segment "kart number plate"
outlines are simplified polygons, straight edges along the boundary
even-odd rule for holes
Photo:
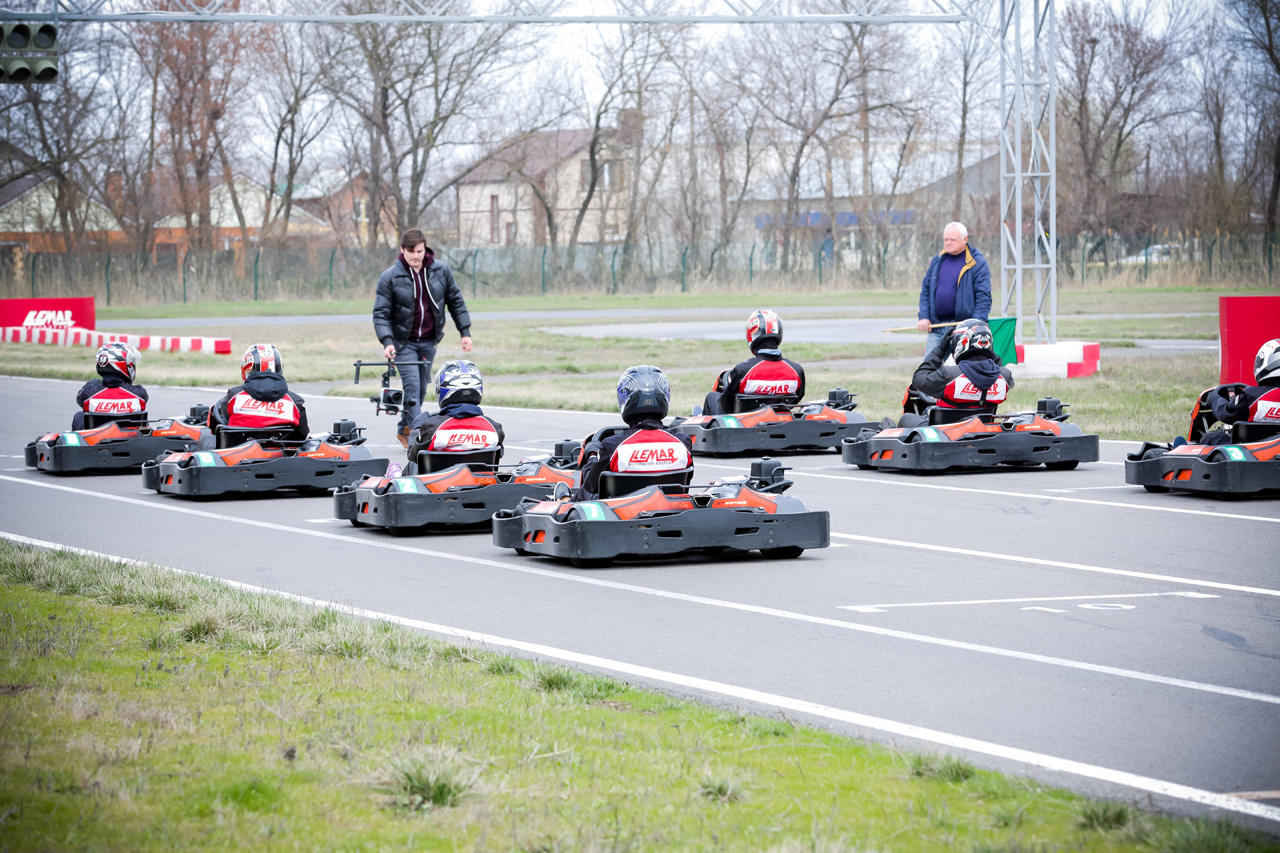
[[[206,451],[202,451],[195,454],[198,464],[202,467],[210,467],[215,465],[213,454]]]
[[[938,442],[942,440],[938,433],[934,428],[925,427],[920,430],[920,433],[926,442]]]
[[[70,432],[63,434],[63,444],[70,446],[78,446],[82,444],[81,438],[77,433]]]
[[[583,520],[593,521],[605,519],[605,514],[603,508],[597,503],[588,502],[578,504],[577,507]]]
[[[1245,455],[1242,448],[1228,445],[1223,447],[1224,451],[1231,460],[1236,461],[1245,461]]]
[[[723,419],[723,426],[729,428],[742,428],[742,424],[736,417],[730,416],[725,416]]]
[[[412,478],[401,478],[396,481],[399,487],[399,491],[402,493],[419,493],[418,481]]]

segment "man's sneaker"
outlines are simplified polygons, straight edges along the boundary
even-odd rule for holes
[[[878,425],[882,429],[887,429],[896,428],[898,425],[894,419],[887,417],[882,418]]]
[[[1188,439],[1183,436],[1179,435],[1173,439],[1171,445],[1171,449],[1176,448],[1183,445],[1188,444]]]
[[[403,473],[403,469],[401,465],[395,462],[390,462],[386,471],[384,477],[388,479],[392,479],[400,477]]]
[[[411,433],[411,427],[405,426],[397,429],[396,437],[400,444],[407,450],[409,445],[409,437]]]

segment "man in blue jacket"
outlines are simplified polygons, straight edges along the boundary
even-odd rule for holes
[[[982,253],[967,244],[967,228],[961,223],[953,221],[945,227],[943,237],[944,250],[933,259],[924,277],[920,296],[917,329],[928,333],[925,352],[931,353],[941,341],[949,325],[937,326],[970,319],[988,320],[992,301],[991,292],[990,269]]]
[[[376,334],[383,345],[385,357],[398,361],[405,397],[405,404],[397,431],[397,439],[407,448],[412,423],[420,413],[424,395],[431,385],[431,371],[437,345],[444,336],[446,310],[451,315],[461,337],[462,351],[469,352],[472,348],[469,314],[462,294],[448,265],[436,259],[421,230],[411,228],[401,236],[401,252],[395,264],[382,273],[378,282],[372,315]]]

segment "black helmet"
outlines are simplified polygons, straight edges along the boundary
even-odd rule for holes
[[[956,324],[952,334],[952,355],[957,363],[963,359],[982,358],[994,358],[993,335],[989,326],[983,321],[976,319],[969,319]]]
[[[131,383],[135,380],[138,361],[138,353],[132,346],[118,342],[113,342],[100,347],[96,357],[96,369],[98,374],[104,377],[114,377],[123,379],[126,383]]]
[[[668,379],[659,368],[647,365],[629,367],[621,376],[617,386],[617,394],[619,410],[623,420],[629,424],[646,418],[663,419],[668,413],[670,394],[670,385]]]
[[[756,311],[749,316],[746,327],[746,339],[753,354],[762,348],[777,349],[781,345],[783,333],[780,317],[774,311],[767,309],[762,309]]]

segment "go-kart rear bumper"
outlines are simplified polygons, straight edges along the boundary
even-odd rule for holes
[[[842,460],[854,465],[913,470],[944,470],[948,468],[980,468],[1001,465],[1027,465],[1072,462],[1096,462],[1099,458],[1099,440],[1097,435],[1043,435],[1026,432],[1003,432],[985,437],[950,441],[921,441],[905,442],[896,437],[883,438],[873,435],[845,440],[842,447]]]
[[[1280,489],[1280,457],[1268,461],[1248,460],[1236,461],[1227,459],[1211,462],[1200,457],[1167,454],[1150,459],[1141,459],[1141,451],[1136,460],[1131,456],[1125,460],[1125,483],[1167,489],[1219,494],[1248,494]]]
[[[495,483],[483,486],[436,493],[425,491],[397,491],[393,486],[380,494],[377,489],[357,485],[339,489],[334,495],[334,518],[350,520],[358,524],[395,529],[408,529],[430,527],[488,527],[495,511],[514,508],[524,497],[539,498],[548,496],[554,487],[548,484],[510,483]]]
[[[828,547],[830,542],[830,515],[824,511],[768,514],[709,508],[691,510],[658,517],[639,517],[628,520],[574,520],[561,522],[549,515],[500,511],[493,518],[493,540],[495,545],[540,555],[573,560],[606,560],[620,556],[669,555],[699,549],[763,550],[797,547],[807,549]]]
[[[135,469],[163,454],[187,450],[195,445],[194,440],[151,436],[139,436],[135,438],[92,445],[67,445],[42,441],[31,442],[26,446],[24,455],[27,466],[54,473],[74,473],[79,472]]]
[[[195,464],[185,467],[175,461],[152,461],[144,464],[142,470],[143,486],[158,492],[183,496],[213,496],[234,493],[254,493],[286,488],[333,489],[359,482],[368,476],[378,476],[387,469],[387,458],[340,460],[286,457],[230,466],[202,466]]]
[[[696,455],[728,455],[752,452],[770,452],[838,449],[845,438],[855,436],[863,429],[872,425],[859,414],[850,414],[851,422],[805,420],[801,419],[760,425],[751,427],[707,426],[700,424],[675,426],[675,431],[687,434],[693,439],[692,452]]]

